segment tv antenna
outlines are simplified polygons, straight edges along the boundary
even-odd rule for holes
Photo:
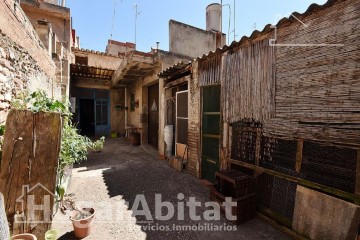
[[[230,42],[230,35],[231,21],[231,5],[229,4],[225,4],[221,6],[224,7],[228,6],[229,12],[229,16],[228,31],[228,36],[227,34],[228,42],[228,46]]]
[[[139,13],[139,6],[138,4],[134,4],[136,5],[132,8],[135,9],[135,48],[136,50],[137,42],[137,23],[138,17],[141,13],[141,10]]]
[[[117,1],[119,0],[114,0],[114,6],[113,17],[112,24],[111,35],[110,39],[112,40],[114,27],[115,27],[115,21],[116,13]],[[122,3],[122,0],[121,1]]]

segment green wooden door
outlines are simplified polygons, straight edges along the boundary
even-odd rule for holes
[[[215,182],[215,172],[219,170],[220,142],[220,86],[212,86],[208,87],[204,87],[202,93],[202,158],[202,178],[207,180],[211,182]]]

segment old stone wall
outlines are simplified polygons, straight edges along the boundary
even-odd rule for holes
[[[48,52],[45,48],[30,21],[18,4],[15,4],[15,0],[5,0],[0,2],[0,28],[1,32],[5,34],[17,44],[30,54],[29,55],[38,63],[39,67],[43,72],[49,76],[54,76],[56,67],[50,56]]]
[[[53,79],[46,75],[40,68],[36,61],[31,57],[27,51],[22,48],[4,34],[0,34],[0,123],[4,122],[6,118],[8,110],[10,109],[10,101],[22,91],[27,90],[31,92],[39,89],[44,90],[48,93],[49,96],[60,97],[61,93],[60,87],[55,84]]]
[[[51,96],[57,98],[61,97],[61,91],[60,84],[57,84],[55,76],[56,67],[49,55],[47,50],[42,43],[35,31],[29,20],[19,6],[12,0],[0,1],[0,124],[6,120],[7,114],[10,108],[10,101],[23,90],[34,91],[39,89],[44,90]]]

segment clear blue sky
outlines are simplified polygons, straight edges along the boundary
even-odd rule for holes
[[[73,26],[81,40],[81,47],[100,51],[104,51],[108,40],[111,34],[115,1],[117,3],[115,19],[113,31],[113,39],[124,42],[134,42],[135,38],[135,12],[134,5],[138,3],[140,14],[138,17],[137,40],[137,49],[146,52],[150,51],[151,47],[155,47],[158,40],[160,43],[160,49],[168,50],[169,46],[168,34],[169,36],[168,24],[170,19],[172,19],[204,29],[206,28],[206,6],[212,3],[221,1],[201,0],[103,0],[67,0],[67,7],[71,8],[71,12],[73,20]],[[236,0],[236,40],[239,40],[242,36],[251,34],[254,29],[262,30],[266,24],[270,23],[274,24],[276,20],[277,16],[288,16],[295,11],[302,13],[313,3],[323,4],[328,0],[298,0],[294,1],[284,0]],[[226,34],[228,30],[229,11],[228,6],[224,6],[223,26],[223,30]],[[232,15],[234,13],[233,4],[235,0],[223,0],[223,4],[231,4]],[[231,24],[231,32],[234,29],[232,17]],[[234,39],[233,34],[231,34],[231,41]]]

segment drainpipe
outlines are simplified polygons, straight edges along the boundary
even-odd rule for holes
[[[128,111],[127,96],[127,87],[125,87],[125,108],[126,106],[125,111],[125,127],[129,124],[127,124],[128,122]]]

